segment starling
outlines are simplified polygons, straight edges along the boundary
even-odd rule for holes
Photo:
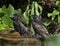
[[[15,28],[16,32],[19,32],[21,36],[22,35],[26,37],[31,37],[35,35],[31,32],[31,31],[29,27],[25,26],[25,25],[22,21],[22,19],[20,15],[14,14],[13,18],[12,18],[14,25],[14,30]]]
[[[37,15],[35,15],[33,16],[33,20],[32,24],[35,32],[38,34],[42,35],[42,36],[46,34],[47,36],[48,32],[44,24],[42,23]]]

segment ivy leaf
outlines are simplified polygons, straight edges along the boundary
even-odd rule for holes
[[[10,19],[8,15],[4,15],[2,18],[2,21],[5,28],[13,27],[13,23],[11,19]]]
[[[36,1],[35,3],[36,15],[40,16],[38,15],[42,14],[42,8]]]
[[[40,16],[39,15],[38,8],[38,4],[39,3],[35,2],[35,7],[36,15]]]
[[[31,15],[34,15],[34,10],[35,12],[34,7],[34,2],[32,2],[31,9]]]
[[[15,13],[14,9],[15,8],[11,5],[10,4],[7,10],[7,15],[10,16],[8,15],[13,15]]]
[[[33,33],[34,35],[35,33],[32,25],[31,23],[31,27],[30,25],[31,30]]]
[[[45,22],[43,23],[46,27],[47,26],[52,22]]]
[[[30,11],[29,6],[31,5],[28,5],[25,12],[23,14],[22,18],[27,25],[29,22],[29,17],[30,13],[29,15]]]
[[[52,16],[52,13],[48,13],[48,17]]]
[[[0,8],[0,14],[2,12],[2,8]]]
[[[22,17],[22,18],[27,25],[29,23],[29,19],[25,11]]]
[[[7,13],[7,9],[5,5],[2,7],[2,13],[6,14]]]
[[[1,23],[1,20],[0,23],[0,30],[5,29]]]
[[[54,20],[55,16],[59,14],[59,11],[55,10],[54,10],[52,14],[52,20]]]
[[[17,9],[19,10],[15,10],[15,14],[23,15],[22,14],[22,13],[21,9]]]

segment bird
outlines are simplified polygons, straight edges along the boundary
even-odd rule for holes
[[[24,24],[22,19],[21,16],[22,15],[14,14],[12,18],[11,18],[13,21],[15,31],[20,33],[20,35],[23,35],[25,37],[34,37],[34,35],[31,31],[29,27],[28,27]]]
[[[35,32],[37,32],[35,33],[43,36],[48,35],[48,31],[44,24],[42,23],[40,19],[37,15],[33,15],[33,20],[32,24]]]

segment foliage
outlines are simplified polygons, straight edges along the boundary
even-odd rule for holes
[[[51,17],[51,21],[43,23],[47,26],[51,23],[54,22],[52,23],[57,23],[55,22],[59,23],[60,21],[60,0],[57,0],[56,3],[56,7],[54,9],[52,13],[48,13],[48,17]],[[57,16],[57,17],[56,18],[56,16]]]
[[[0,30],[5,28],[9,28],[13,27],[13,23],[11,19],[9,18],[12,16],[14,15],[12,14],[16,14],[15,13],[23,16],[22,17],[22,18],[25,22],[27,25],[29,22],[29,16],[32,17],[32,15],[36,14],[37,15],[40,17],[41,20],[41,16],[43,8],[36,2],[34,1],[33,0],[32,4],[28,4],[28,5],[24,13],[22,13],[21,9],[14,10],[14,7],[11,5],[10,4],[8,8],[5,7],[7,6],[2,6],[4,7],[0,8]],[[56,2],[56,9],[55,7],[52,13],[48,13],[48,17],[51,17],[52,15],[51,21],[52,19],[52,23],[53,21],[55,24],[55,21],[56,17],[55,19],[56,15],[58,16],[58,20],[56,21],[60,22],[60,1],[58,0]],[[46,25],[44,26],[48,26],[51,22],[47,22],[47,20],[44,24]]]
[[[7,28],[12,26],[12,24],[11,25],[12,22],[9,17],[13,12],[12,9],[9,8],[14,8],[10,4],[8,8],[6,8],[6,6],[3,6],[2,8],[0,8],[0,13],[1,13],[0,16],[1,16],[1,14],[3,14],[2,17],[0,17],[1,21],[0,21],[0,24],[1,24],[0,27],[3,27],[3,28],[0,28],[0,29]],[[11,11],[12,11],[12,12]],[[1,26],[2,25],[2,26]]]
[[[10,4],[8,8],[6,8],[5,4],[1,9],[0,7],[0,30],[7,28],[12,28],[13,27],[13,23],[11,19],[10,20],[11,15],[12,17],[14,13],[15,14],[16,13],[16,14],[20,14],[21,10],[20,9],[16,10],[13,9],[15,8],[11,5]],[[18,12],[16,12],[16,11],[17,11]]]
[[[9,5],[9,7],[7,9],[6,6],[3,6],[2,8],[0,8],[0,30],[5,29],[5,28],[13,28],[13,21],[9,18],[12,17],[14,14],[19,14],[19,15],[22,15],[22,18],[26,24],[29,24],[30,23],[30,27],[32,31],[34,33],[34,30],[31,23],[29,22],[31,20],[32,21],[31,19],[32,19],[32,16],[35,15],[39,16],[41,20],[42,9],[43,10],[42,6],[39,5],[37,2],[33,1],[32,4],[28,4],[27,8],[26,9],[24,13],[22,13],[21,9],[18,9],[16,11],[12,5]],[[54,23],[56,24],[56,23],[59,23],[60,22],[60,0],[58,0],[56,1],[56,7],[54,9],[52,13],[48,13],[48,18],[51,17],[51,21],[48,22],[46,21],[44,23],[45,26],[48,26],[49,24]],[[56,34],[56,35],[50,35],[50,36],[46,37],[45,41],[46,40],[46,43],[48,43],[48,45],[50,45],[50,46],[59,46],[60,44],[59,43],[60,43],[60,41],[59,41],[60,39],[59,38],[60,38],[60,34]],[[56,16],[58,16],[57,18]],[[56,20],[58,20],[56,21]],[[49,40],[51,40],[49,41]],[[52,41],[54,41],[52,42]],[[53,44],[52,43],[53,43]],[[58,45],[57,45],[58,44]]]
[[[29,16],[35,15],[36,14],[37,16],[40,16],[42,14],[42,7],[37,2],[34,2],[33,0],[32,5],[29,4],[29,5],[27,6],[26,11],[23,13],[23,18],[25,18],[23,19],[28,24],[29,23]],[[40,8],[38,9],[38,8]],[[38,11],[38,10],[40,10]],[[39,12],[39,11],[41,11]]]

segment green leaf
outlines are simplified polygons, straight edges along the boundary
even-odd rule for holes
[[[22,18],[27,25],[29,23],[29,19],[25,11],[22,17]]]
[[[52,16],[52,13],[48,13],[48,17]]]
[[[52,22],[45,22],[43,23],[46,27],[47,26]]]
[[[52,16],[60,14],[59,13],[59,11],[55,10],[54,10],[52,14]]]
[[[52,20],[54,20],[55,16],[59,14],[59,11],[55,10],[54,10],[52,14]]]
[[[32,25],[31,23],[31,27],[30,27],[32,32],[33,32],[34,35],[35,33]]]
[[[30,3],[28,6],[27,4],[26,11],[30,10],[29,9]]]
[[[31,15],[34,15],[34,2],[32,2],[31,9]]]
[[[4,15],[2,18],[2,20],[3,24],[1,25],[4,25],[5,28],[13,27],[13,23],[11,19],[10,19],[8,15]]]
[[[2,8],[0,8],[0,14],[2,12]]]
[[[42,8],[36,1],[35,3],[36,15],[40,16],[38,15],[42,14]]]
[[[2,10],[1,12],[5,14],[7,14],[7,9],[5,5],[3,5]]]
[[[0,23],[0,30],[5,29],[1,23],[1,20]]]
[[[39,3],[35,2],[35,7],[36,15],[40,16],[39,15],[38,8],[38,4]]]
[[[15,8],[11,5],[10,4],[7,10],[7,15],[10,16],[11,16],[15,13],[14,9]]]
[[[21,9],[17,9],[19,10],[15,10],[15,14],[23,15],[22,14],[22,13]]]
[[[58,6],[60,2],[60,1],[56,1],[56,6]]]

